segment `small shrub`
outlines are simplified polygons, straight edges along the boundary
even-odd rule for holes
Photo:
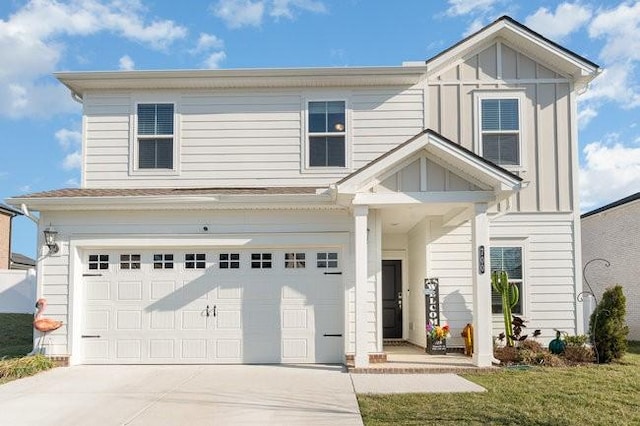
[[[627,349],[627,336],[629,331],[625,322],[626,308],[626,299],[620,285],[609,288],[603,293],[602,300],[599,302],[590,319],[590,330],[593,330],[593,337],[595,348],[597,352],[599,363],[608,363],[623,356]]]
[[[571,336],[567,334],[565,334],[564,339],[565,342],[567,347],[573,346],[577,346],[580,347],[585,345],[589,340],[588,336],[586,335],[581,335]]]
[[[578,363],[590,363],[594,362],[595,358],[595,354],[593,348],[582,345],[581,346],[571,345],[567,345],[563,355],[566,360],[571,362]]]
[[[55,366],[54,362],[49,358],[42,355],[36,355],[34,356],[28,356],[0,361],[0,380],[7,379],[11,380],[33,375],[39,372],[47,370]]]

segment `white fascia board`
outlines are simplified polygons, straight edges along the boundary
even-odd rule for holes
[[[463,170],[466,168],[471,168],[480,172],[491,180],[491,186],[497,189],[506,190],[510,190],[519,189],[521,182],[517,179],[505,173],[501,173],[499,169],[492,167],[488,164],[471,155],[459,150],[455,150],[449,145],[430,135],[429,138],[430,144],[426,151],[436,150],[435,155],[446,155],[450,162],[459,164]],[[485,181],[489,182],[485,177]]]
[[[361,86],[417,84],[426,77],[426,66],[396,67],[354,67],[267,69],[195,70],[118,71],[92,72],[58,72],[53,75],[74,93],[81,94],[88,90],[129,90],[152,89],[184,89],[262,87],[313,87],[336,86]]]
[[[26,204],[31,210],[42,211],[87,210],[126,210],[199,209],[243,209],[318,208],[336,208],[331,195],[297,194],[281,195],[223,195],[201,196],[169,197],[160,196],[126,197],[73,197],[43,198],[12,198],[6,201],[13,205]]]
[[[440,191],[438,192],[415,192],[393,193],[364,193],[356,194],[353,200],[353,205],[366,205],[372,208],[389,206],[412,205],[416,205],[432,203],[488,203],[496,200],[496,194],[489,191]]]

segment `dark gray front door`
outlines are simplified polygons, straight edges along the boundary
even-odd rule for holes
[[[382,290],[383,320],[383,338],[391,339],[396,338],[402,338],[402,269],[400,260],[383,260],[382,265]]]

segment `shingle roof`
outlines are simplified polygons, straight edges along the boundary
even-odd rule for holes
[[[96,197],[133,197],[156,196],[178,196],[201,195],[285,195],[308,194],[315,194],[318,188],[314,187],[256,187],[252,188],[128,188],[68,188],[28,194],[14,198],[25,198],[29,199],[42,198],[63,198]]]
[[[19,253],[11,253],[10,258],[11,262],[17,264],[29,266],[35,266],[36,263],[35,260],[27,256],[23,255]]]

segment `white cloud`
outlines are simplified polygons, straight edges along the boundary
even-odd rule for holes
[[[477,18],[472,21],[472,22],[467,28],[463,34],[463,37],[466,37],[478,31],[484,27],[485,25],[483,22],[482,18]]]
[[[69,170],[80,169],[82,164],[82,153],[81,149],[82,145],[82,137],[81,132],[64,128],[57,131],[54,136],[63,150],[67,152],[62,162],[62,168],[65,170]]]
[[[327,10],[325,6],[321,1],[309,0],[273,0],[273,4],[270,13],[271,17],[279,18],[284,17],[290,19],[294,19],[294,9],[299,9],[306,11],[317,13],[326,13]]]
[[[260,26],[263,18],[265,6],[263,1],[239,0],[219,0],[212,8],[214,15],[223,20],[229,28],[238,28],[246,26]]]
[[[0,19],[0,58],[12,58],[2,61],[0,68],[0,115],[16,118],[34,115],[49,116],[55,113],[77,111],[80,107],[71,101],[66,89],[50,80],[49,76],[57,68],[65,49],[65,41],[70,37],[84,36],[107,32],[144,44],[155,49],[165,49],[175,41],[186,36],[188,30],[170,20],[156,20],[145,22],[145,11],[140,2],[135,0],[129,1],[78,0],[65,3],[54,0],[32,0],[4,20]]]
[[[64,159],[62,165],[63,169],[68,170],[80,169],[82,164],[82,155],[80,151],[76,151],[67,155]]]
[[[257,27],[261,25],[266,14],[277,20],[281,18],[294,19],[297,11],[317,13],[326,13],[327,9],[324,3],[319,0],[218,0],[211,8],[214,15],[223,20],[228,27],[233,28],[237,28],[253,26]]]
[[[587,144],[583,150],[585,161],[580,170],[580,176],[581,210],[586,211],[624,197],[638,191],[640,187],[640,147],[626,146],[618,140],[618,135],[612,134],[603,140]]]
[[[190,51],[194,54],[213,49],[222,49],[224,46],[224,41],[214,35],[205,33],[201,33],[198,40],[197,44],[195,48]]]
[[[127,55],[123,55],[119,60],[119,68],[122,70],[130,71],[135,69],[135,63],[131,57]]]
[[[591,18],[591,13],[590,9],[578,3],[561,3],[556,8],[555,13],[544,7],[539,8],[536,12],[525,19],[525,25],[551,39],[560,40],[581,27]]]
[[[209,55],[205,60],[203,64],[206,68],[215,69],[220,68],[220,63],[226,59],[226,55],[224,51],[220,51],[218,52],[214,52]]]
[[[598,111],[594,108],[590,106],[587,106],[583,108],[579,108],[578,113],[578,124],[580,129],[584,129],[598,114]]]
[[[67,129],[60,129],[54,135],[56,139],[60,145],[64,150],[77,149],[81,146],[82,138],[81,132]]]
[[[613,61],[630,59],[635,60],[640,60],[640,2],[628,3],[623,3],[612,9],[599,11],[589,27],[589,35],[593,38],[605,38],[605,45],[601,52],[600,56],[607,61]]]
[[[78,178],[71,178],[64,182],[67,187],[80,187],[80,183]]]
[[[491,10],[494,5],[499,1],[497,0],[448,0],[449,7],[446,12],[447,15],[452,16],[456,16],[465,15],[469,14],[473,12],[479,12],[487,11]]]

